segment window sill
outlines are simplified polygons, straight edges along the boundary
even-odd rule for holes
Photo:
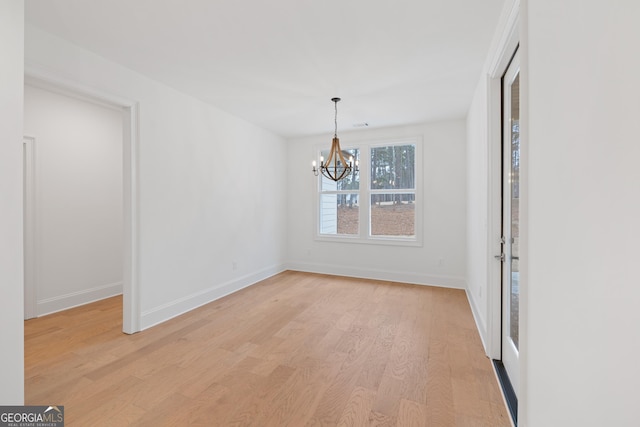
[[[422,247],[423,245],[419,239],[414,237],[409,238],[389,237],[376,237],[362,238],[358,236],[343,235],[339,236],[323,235],[316,235],[315,240],[319,242],[342,243],[373,245],[404,246],[402,247]]]

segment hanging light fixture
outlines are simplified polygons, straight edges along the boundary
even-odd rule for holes
[[[312,170],[315,176],[318,176],[319,172],[321,172],[323,176],[336,182],[348,176],[353,171],[358,171],[358,166],[357,161],[354,166],[353,156],[352,158],[351,156],[348,163],[345,159],[344,154],[340,147],[339,140],[337,136],[337,103],[342,99],[335,97],[330,100],[334,102],[335,114],[335,120],[334,118],[335,128],[334,135],[329,155],[326,161],[321,157],[320,167],[318,169],[315,160],[312,163]]]

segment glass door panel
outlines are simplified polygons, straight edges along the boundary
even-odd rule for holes
[[[510,153],[510,214],[511,242],[510,255],[511,271],[510,296],[509,300],[510,306],[510,337],[517,350],[519,346],[519,280],[520,276],[519,265],[519,181],[520,160],[519,101],[519,74],[517,74],[511,85],[511,112],[510,135],[511,148]]]
[[[520,109],[519,61],[516,53],[503,78],[503,146],[502,201],[503,205],[502,214],[503,252],[502,275],[502,361],[517,398],[519,379],[519,314],[520,276],[519,241],[520,237],[519,226],[520,210]]]

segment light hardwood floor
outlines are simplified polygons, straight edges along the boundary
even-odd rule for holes
[[[510,426],[510,422],[489,360],[485,356],[464,291],[458,290],[329,276],[288,271],[135,335],[121,333],[122,299],[117,297],[25,322],[25,350],[26,404],[65,405],[66,425],[71,426],[429,426]]]

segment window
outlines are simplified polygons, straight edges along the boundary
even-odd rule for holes
[[[370,232],[371,236],[396,236],[415,237],[415,144],[411,145],[393,145],[371,148],[371,176]]]
[[[360,171],[352,173],[343,180],[335,182],[320,175],[318,187],[318,239],[323,240],[401,244],[415,245],[419,243],[419,224],[417,212],[420,201],[417,190],[419,163],[417,139],[371,144],[361,143],[356,147],[342,148],[346,158],[352,158],[360,163]],[[321,151],[317,154],[325,158],[329,155],[327,151]]]

